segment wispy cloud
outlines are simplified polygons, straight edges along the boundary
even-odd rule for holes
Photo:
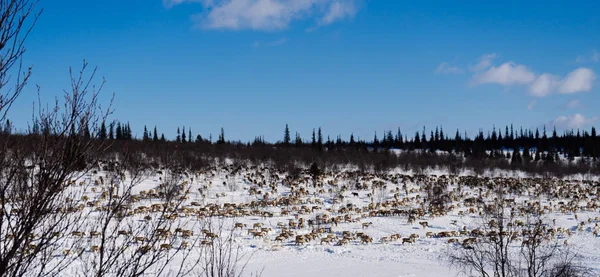
[[[265,42],[261,41],[254,41],[252,45],[252,46],[256,48],[261,47],[272,47],[279,46],[285,44],[288,40],[288,39],[284,37],[274,41],[269,41]]]
[[[163,0],[164,7],[172,7],[187,2],[195,2],[200,3],[204,10],[202,13],[197,14],[192,17],[196,26],[205,29],[244,30],[275,31],[288,28],[292,21],[312,18],[317,26],[325,26],[344,19],[353,17],[357,11],[356,0]]]
[[[581,107],[582,105],[580,101],[576,99],[577,100],[572,100],[566,103],[565,107],[569,109],[573,109]]]
[[[527,109],[529,110],[533,110],[533,109],[537,103],[537,101],[535,100],[533,100],[528,104]]]
[[[486,70],[481,72],[476,73],[473,77],[471,82],[473,85],[486,84],[498,84],[506,86],[514,85],[518,84],[522,85],[532,83],[535,79],[535,74],[526,67],[527,66],[517,64],[513,62],[507,62],[497,67],[492,66]]]
[[[561,116],[553,120],[551,123],[555,126],[562,129],[569,129],[574,128],[572,129],[580,128],[591,125],[600,119],[600,117],[596,116],[592,117],[587,117],[581,114],[575,114],[568,116]]]
[[[167,8],[171,8],[178,5],[188,2],[189,3],[203,3],[207,5],[212,3],[214,1],[210,0],[163,0],[163,5]]]
[[[481,57],[479,62],[475,65],[469,66],[469,70],[474,71],[482,71],[490,67],[492,63],[493,60],[497,57],[496,53],[493,53],[489,54],[485,54]]]
[[[341,20],[347,18],[352,18],[356,13],[356,8],[355,4],[351,1],[342,1],[338,0],[331,3],[328,8],[325,14],[319,21],[319,25],[323,26],[328,25],[336,21]]]
[[[578,55],[576,59],[576,62],[581,63],[591,63],[600,62],[600,52],[594,49],[591,54],[587,55]]]
[[[459,74],[463,72],[463,70],[456,66],[453,66],[446,62],[441,62],[435,70],[435,73],[442,74]]]

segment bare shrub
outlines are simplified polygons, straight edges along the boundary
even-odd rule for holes
[[[527,216],[523,219],[517,218],[514,212],[509,211],[511,200],[506,194],[506,189],[503,184],[495,183],[494,193],[496,197],[492,203],[483,204],[482,222],[476,230],[471,231],[472,237],[464,240],[462,244],[451,251],[449,255],[450,264],[458,269],[467,276],[482,276],[515,277],[526,276],[530,277],[555,276],[586,276],[586,269],[575,264],[577,255],[572,253],[568,247],[562,247],[558,244],[557,239],[553,237],[548,241],[546,238],[548,230],[541,214],[534,210],[526,210]]]
[[[235,230],[232,228],[227,228],[227,222],[219,219],[208,221],[206,227],[209,232],[220,235],[207,244],[205,244],[200,249],[201,254],[199,271],[197,272],[197,276],[206,277],[240,277],[246,275],[246,268],[254,253],[244,253],[241,246],[236,241]],[[262,276],[262,271],[251,273],[251,276]]]

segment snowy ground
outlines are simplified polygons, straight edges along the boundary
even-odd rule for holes
[[[199,205],[233,203],[241,205],[259,201],[266,198],[272,200],[289,198],[300,190],[306,192],[297,198],[299,202],[286,206],[265,206],[245,209],[272,213],[272,217],[253,215],[225,218],[230,227],[235,223],[245,224],[244,229],[235,231],[235,236],[245,254],[253,254],[246,269],[247,274],[262,270],[265,277],[288,276],[457,276],[457,270],[450,267],[446,257],[453,248],[462,247],[459,243],[448,243],[449,238],[431,237],[426,235],[447,231],[473,230],[481,225],[482,221],[476,213],[468,213],[469,208],[461,201],[465,198],[479,196],[477,190],[464,189],[463,196],[451,201],[452,208],[447,214],[435,217],[426,214],[409,224],[406,215],[373,216],[369,211],[391,209],[376,203],[397,201],[399,210],[419,208],[426,194],[421,190],[423,182],[402,180],[399,176],[408,173],[395,170],[384,176],[361,176],[360,183],[369,185],[369,189],[357,189],[353,187],[355,177],[350,178],[340,173],[325,175],[323,188],[313,188],[309,175],[302,175],[292,188],[285,182],[286,173],[253,167],[234,168],[229,166],[205,172],[188,174],[185,179],[190,191],[184,206],[190,209],[199,209]],[[515,198],[517,205],[540,200],[540,205],[553,208],[546,216],[548,221],[557,220],[551,227],[572,230],[572,236],[560,234],[552,238],[561,243],[568,239],[568,247],[580,255],[583,264],[593,270],[600,277],[600,238],[592,234],[598,223],[599,209],[580,209],[577,220],[573,212],[561,212],[559,207],[572,199],[550,199],[536,195],[534,186],[508,198]],[[324,224],[330,228],[335,241],[321,244],[320,238],[326,238],[327,233],[319,234],[317,239],[297,246],[293,236],[309,234],[314,228],[307,226],[300,228],[290,228],[294,235],[282,241],[275,240],[284,226],[288,227],[290,221],[315,219],[316,215],[341,216],[349,216],[351,220],[337,225]],[[592,188],[598,183],[582,183],[583,176],[572,176],[576,180],[564,184],[564,188],[579,186],[594,194],[587,195],[588,199],[569,203],[583,208],[590,203],[598,203],[598,196]],[[157,188],[165,173],[154,172],[151,176],[135,186],[132,191],[134,195]],[[351,240],[347,245],[338,245],[345,230],[352,233],[363,232],[374,240],[366,245],[359,240]],[[271,230],[262,238],[254,238],[247,233],[256,222]],[[388,238],[397,233],[403,238],[413,235],[419,235],[415,242],[403,244],[402,239],[382,243],[382,237]],[[520,178],[525,177],[523,173],[487,172],[488,176],[500,175]],[[104,173],[88,174],[84,179],[94,184]],[[93,191],[85,191],[92,200],[103,191],[100,185]],[[136,206],[148,206],[158,200],[141,200]],[[450,180],[447,192],[457,191],[457,183]],[[429,171],[427,175],[436,176],[444,173],[438,171]],[[340,213],[342,207],[353,207],[354,210]],[[420,223],[427,220],[429,226],[423,228]],[[380,184],[386,188],[373,188],[373,184]],[[341,186],[347,186],[349,190],[341,191]],[[458,236],[457,239],[461,240],[469,236]],[[303,206],[307,213],[299,213]],[[201,230],[193,230],[196,237]],[[373,223],[365,228],[362,223]],[[586,226],[578,228],[583,220]],[[341,193],[343,198],[335,197]],[[467,171],[461,175],[470,175]],[[184,220],[196,220],[192,217]]]

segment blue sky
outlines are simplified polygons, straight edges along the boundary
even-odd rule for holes
[[[358,137],[371,139],[374,133],[399,127],[410,136],[424,125],[430,127],[441,125],[447,133],[453,134],[457,128],[473,133],[478,130],[512,123],[516,126],[533,127],[555,125],[559,128],[587,128],[599,122],[600,19],[598,1],[427,1],[323,0],[154,0],[54,1],[42,0],[39,5],[44,11],[28,41],[23,63],[35,66],[30,85],[11,110],[10,116],[20,129],[30,121],[32,104],[37,98],[35,84],[41,85],[41,101],[50,102],[69,86],[68,67],[78,68],[85,58],[107,80],[103,95],[106,100],[115,92],[113,119],[131,122],[135,134],[140,138],[144,124],[156,127],[168,137],[174,137],[177,126],[191,127],[194,134],[217,136],[221,127],[225,128],[226,138],[247,141],[260,134],[270,141],[280,140],[287,122],[293,134],[297,131],[308,140],[313,128],[321,126],[325,135],[349,137],[351,131]]]

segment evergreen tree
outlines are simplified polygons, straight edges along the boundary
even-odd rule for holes
[[[454,143],[455,143],[454,147],[454,151],[457,152],[461,151],[462,147],[461,142],[461,137],[458,129],[457,128],[455,135]]]
[[[181,143],[181,140],[180,129],[178,126],[177,130],[176,141],[177,143]]]
[[[87,139],[90,139],[91,137],[91,133],[89,127],[89,125],[87,121],[82,120],[83,133],[83,137]]]
[[[415,137],[413,141],[415,149],[416,148],[417,148],[421,146],[421,142],[419,133],[418,130],[415,134]]]
[[[394,144],[394,140],[392,132],[389,129],[386,134],[385,140],[385,147],[389,148],[390,147]]]
[[[520,165],[522,162],[522,160],[520,152],[518,149],[519,148],[514,148],[513,151],[511,161],[511,165]]]
[[[100,140],[104,140],[107,139],[107,130],[105,122],[106,121],[102,121],[98,136]]]
[[[437,141],[435,136],[434,135],[433,131],[429,131],[431,132],[430,137],[429,146],[429,150],[432,154],[433,153],[436,151],[436,143]],[[439,137],[439,134],[438,135]]]
[[[128,140],[132,140],[133,136],[132,135],[132,130],[130,126],[130,124],[128,121],[127,126],[127,138]]]
[[[291,141],[289,128],[288,125],[289,124],[286,124],[284,133],[284,137],[283,141],[284,145],[289,145]]]
[[[114,122],[109,125],[110,126],[109,131],[109,138],[110,140],[114,140],[115,139],[114,128]]]
[[[440,130],[439,137],[440,135],[439,141],[437,145],[437,148],[444,151],[447,151],[446,144],[446,139],[444,135],[443,128],[444,127],[440,126]]]
[[[149,134],[147,128],[147,127],[148,126],[144,125],[143,137],[143,141],[145,142],[149,141]]]
[[[379,141],[377,136],[377,132],[375,130],[373,142],[373,147],[377,148],[379,145]]]
[[[296,147],[298,147],[302,146],[302,140],[300,134],[297,132],[296,131],[295,142]]]
[[[421,139],[421,146],[420,144],[421,149],[425,150],[426,149],[427,141],[425,131],[425,126],[423,126],[423,129]]]
[[[186,137],[186,133],[185,126],[183,126],[181,138],[181,142],[184,143],[188,142],[187,141]]]
[[[159,138],[158,139],[157,128],[155,125],[153,132],[153,140],[154,142],[158,142]]]
[[[317,143],[316,145],[316,138],[315,129],[313,128],[312,134],[312,138],[311,143],[312,147],[316,147]]]
[[[225,129],[221,128],[221,132],[219,136],[219,138],[217,142],[219,144],[224,144],[225,142],[225,137],[224,130]]]
[[[166,142],[166,140],[163,132],[161,135],[160,141],[162,142]]]
[[[395,139],[395,146],[400,149],[403,147],[403,137],[400,127],[399,129],[398,127],[397,132]]]
[[[8,118],[6,121],[6,123],[4,127],[4,133],[7,134],[11,134],[12,132],[12,124]]]
[[[122,130],[122,126],[121,126],[120,122],[118,122],[116,128],[116,140],[122,140],[123,138]]]
[[[323,140],[321,128],[320,126],[318,129],[318,139],[317,144],[318,142],[318,146],[320,149],[323,145]]]
[[[513,124],[511,124],[510,127],[510,137],[511,143],[513,139],[514,140]]]
[[[192,137],[191,128],[188,128],[188,142],[192,142]]]
[[[351,133],[350,140],[350,145],[354,145],[355,143],[355,141],[353,133]]]

